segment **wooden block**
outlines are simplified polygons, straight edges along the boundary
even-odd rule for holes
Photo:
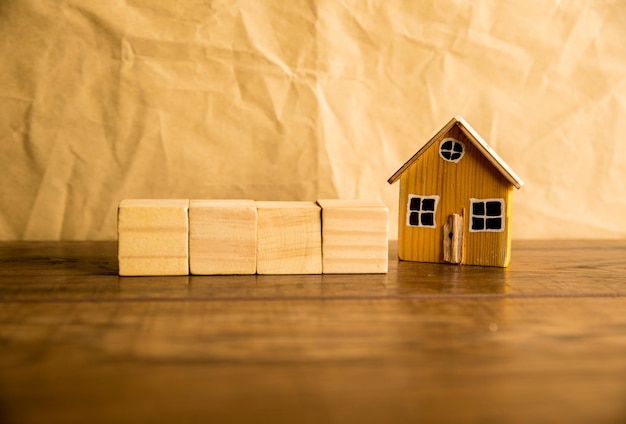
[[[388,269],[388,209],[383,203],[375,201],[351,200],[330,200],[318,200],[318,204],[322,207],[322,243],[323,273],[386,273]]]
[[[187,275],[189,271],[188,260],[188,200],[176,199],[128,199],[121,202],[118,209],[118,247],[119,275],[125,276],[174,275]]]
[[[190,270],[191,274],[254,274],[256,270],[256,252],[257,218],[256,206],[254,200],[191,200],[189,208],[189,226],[190,230],[189,241]]]
[[[258,218],[257,249],[257,274],[320,274],[322,270],[321,247],[321,226],[320,207],[313,202],[256,202]]]

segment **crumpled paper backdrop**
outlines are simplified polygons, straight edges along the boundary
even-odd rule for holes
[[[0,6],[0,238],[5,240],[116,239],[116,209],[122,198],[250,198],[258,200],[312,200],[331,197],[381,199],[391,208],[390,237],[397,237],[397,185],[389,186],[386,180],[454,115],[462,115],[527,183],[515,194],[513,238],[608,238],[626,236],[626,73],[626,2],[469,1],[242,1],[70,0],[64,1],[4,0]]]

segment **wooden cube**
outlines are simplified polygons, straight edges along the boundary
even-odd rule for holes
[[[322,241],[323,273],[386,273],[388,269],[388,208],[380,202],[374,201],[352,200],[340,200],[318,200],[318,204],[322,207]]]
[[[187,275],[189,271],[188,258],[188,200],[176,199],[127,199],[120,203],[118,211],[118,247],[119,275],[124,276],[177,275]]]
[[[189,225],[190,231],[189,240],[190,274],[197,274],[212,275],[219,274],[254,274],[256,270],[256,252],[257,218],[256,206],[254,200],[191,200],[189,208]]]
[[[320,207],[313,202],[297,202],[256,202],[258,218],[257,239],[257,274],[320,274],[322,270],[321,243],[321,226]]]

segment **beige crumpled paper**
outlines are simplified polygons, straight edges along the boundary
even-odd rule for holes
[[[0,6],[0,208],[0,239],[115,239],[116,209],[122,198],[250,198],[260,200],[312,200],[331,197],[381,199],[391,208],[390,235],[396,237],[397,186],[389,186],[385,180],[454,115],[462,115],[527,183],[514,197],[514,238],[597,238],[626,236],[626,144],[620,139],[626,131],[626,2],[528,2],[448,1],[417,2],[251,1],[184,1],[126,0],[99,2],[80,0],[45,2],[34,0],[4,0]]]

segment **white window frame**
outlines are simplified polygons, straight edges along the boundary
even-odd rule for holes
[[[504,199],[500,198],[485,198],[487,199],[470,198],[470,204],[469,211],[470,209],[469,230],[471,232],[503,232],[506,224],[505,219],[505,204]],[[496,216],[487,216],[487,202],[496,202],[500,203],[500,215]],[[501,225],[499,229],[487,229],[487,219],[491,218],[500,218],[501,222]],[[484,206],[484,214],[480,215],[474,215],[474,204],[483,202]],[[484,225],[484,229],[473,229],[473,222],[474,218],[483,219]]]
[[[456,163],[460,161],[463,157],[465,153],[466,149],[466,147],[464,143],[454,138],[448,137],[443,140],[439,145],[439,154],[442,159],[448,162]],[[444,144],[449,141],[451,141],[453,146],[453,148],[455,144],[459,144],[462,148],[462,150],[459,157],[455,159],[449,159],[444,157],[441,150],[443,145]],[[450,152],[452,153],[455,151],[453,150]]]
[[[436,221],[436,214],[439,200],[441,196],[435,195],[425,195],[409,194],[408,197],[407,208],[406,225],[410,227],[417,228],[437,228]],[[430,199],[434,200],[434,207],[433,211],[427,211],[428,213],[432,212],[433,216],[433,225],[421,225],[421,215],[424,211],[422,209],[422,202],[426,199]],[[416,211],[411,209],[411,200],[415,198],[420,198],[420,211]],[[420,217],[418,225],[411,224],[410,221],[411,213],[416,213],[414,212],[419,212],[419,217]]]

